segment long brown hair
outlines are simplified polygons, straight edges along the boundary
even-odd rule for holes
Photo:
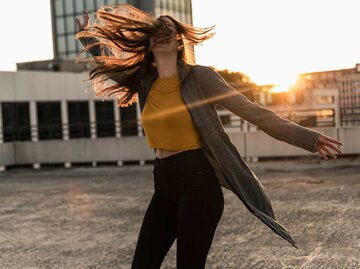
[[[194,64],[194,60],[192,50],[192,46],[200,43],[210,38],[215,34],[211,32],[215,26],[204,28],[199,28],[186,24],[180,22],[170,15],[165,15],[155,18],[149,14],[127,4],[116,4],[118,5],[102,6],[96,13],[96,18],[95,22],[83,31],[78,32],[75,37],[77,39],[84,37],[95,37],[97,42],[87,45],[77,56],[76,63],[95,63],[98,65],[89,72],[89,78],[95,91],[97,96],[105,96],[109,97],[112,95],[116,96],[118,106],[127,106],[137,101],[137,93],[140,79],[148,72],[156,68],[155,61],[153,54],[150,50],[150,36],[155,35],[160,31],[163,33],[170,35],[172,32],[165,23],[164,17],[171,19],[175,24],[181,49],[178,53],[178,60],[183,61],[187,64]],[[90,58],[80,58],[83,52],[100,46],[101,54]]]

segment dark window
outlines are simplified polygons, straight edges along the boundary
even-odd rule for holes
[[[97,137],[114,137],[115,135],[115,131],[114,110],[114,105],[113,101],[96,101],[95,103],[96,115],[96,123]]]
[[[231,120],[230,115],[221,115],[220,118],[221,121],[224,126],[226,127],[231,125]]]
[[[69,137],[72,138],[77,138],[90,137],[90,132],[89,109],[89,104],[87,101],[83,101],[79,102],[71,101],[73,102],[68,102],[68,108],[69,130]]]
[[[121,135],[123,136],[133,136],[138,134],[137,126],[137,122],[136,105],[132,105],[127,107],[122,107],[120,110]]]
[[[61,111],[60,102],[37,102],[37,114],[38,124],[39,140],[58,139],[62,139],[62,132]]]
[[[31,139],[29,108],[29,102],[17,102],[15,103],[2,103],[1,107],[2,107],[3,136],[3,142],[16,141],[30,141]]]

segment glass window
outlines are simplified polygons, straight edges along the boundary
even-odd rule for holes
[[[71,14],[75,13],[74,10],[73,2],[72,0],[63,1],[65,2],[65,8],[66,14]]]
[[[95,103],[96,117],[96,123],[97,137],[114,137],[115,135],[115,130],[114,109],[114,102],[109,100],[110,101],[96,101]]]
[[[64,36],[58,36],[57,39],[57,48],[59,53],[62,53],[66,51],[65,38]]]
[[[137,125],[137,119],[136,106],[135,104],[127,107],[122,107],[120,110],[120,117],[121,135],[124,136],[135,136],[138,134]]]
[[[61,111],[60,102],[37,102],[37,108],[38,130],[38,134],[39,140],[62,139],[62,132]]]
[[[69,128],[69,137],[71,138],[75,138],[90,137],[90,132],[89,109],[89,103],[86,101],[70,101],[72,102],[68,102],[68,106]]]
[[[107,0],[105,3],[108,5],[112,5],[116,4],[116,1],[114,0]]]
[[[76,1],[75,2],[75,10],[76,12],[81,13],[85,10],[84,7],[83,2],[82,0],[78,0]]]
[[[3,142],[18,141],[30,141],[31,139],[29,104],[28,102],[11,102],[7,103],[1,103],[2,112],[3,132]]]
[[[85,5],[86,3],[86,7],[85,8],[89,11],[93,11],[94,9],[94,0],[86,0]]]
[[[99,8],[105,4],[105,2],[103,1],[98,1],[100,0],[96,1],[96,9],[101,9]]]
[[[71,59],[75,59],[76,57],[76,52],[74,51],[70,52],[67,54],[67,56],[70,60]]]
[[[73,16],[67,16],[66,19],[67,33],[71,33],[69,32],[74,33],[75,31],[75,17]]]
[[[61,0],[56,0],[55,3],[55,14],[58,15],[62,15],[64,14],[63,5],[63,1]]]
[[[57,34],[63,34],[65,31],[64,22],[63,18],[56,18],[56,28]]]
[[[68,46],[68,50],[70,51],[74,51],[76,50],[75,41],[73,35],[68,35],[67,38]]]
[[[166,1],[164,0],[160,0],[160,7],[161,9],[165,9],[166,7]]]

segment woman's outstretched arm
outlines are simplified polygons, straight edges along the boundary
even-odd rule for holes
[[[226,83],[226,81],[215,71],[211,67],[197,66],[194,69],[198,80],[204,85],[210,97],[209,102],[213,104],[219,104],[245,120],[257,126],[266,133],[276,139],[304,149],[314,153],[318,153],[320,157],[326,160],[328,159],[327,154],[331,159],[336,158],[336,154],[342,153],[338,146],[344,143],[325,135],[320,132],[301,126],[282,117],[269,109],[263,107],[256,103],[251,101],[245,96]]]

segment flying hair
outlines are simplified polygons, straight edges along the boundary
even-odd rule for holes
[[[90,87],[92,87],[98,96],[108,97],[112,96],[117,99],[117,106],[124,107],[129,106],[138,100],[138,90],[140,79],[145,76],[148,71],[152,71],[156,66],[154,57],[150,49],[150,37],[156,35],[160,32],[165,35],[169,35],[173,34],[173,30],[169,29],[164,19],[166,17],[172,21],[176,27],[177,37],[179,42],[178,61],[183,61],[187,64],[191,65],[195,63],[192,51],[194,45],[197,45],[210,38],[215,34],[212,30],[215,26],[204,28],[198,28],[191,25],[180,22],[170,15],[162,15],[157,18],[128,4],[118,4],[114,5],[103,5],[96,13],[96,19],[93,24],[74,35],[76,39],[85,38],[90,38],[96,41],[88,44],[77,55],[76,63],[93,63],[97,65],[89,72]],[[82,57],[81,55],[86,51],[90,52],[96,50],[101,52],[92,57]]]

